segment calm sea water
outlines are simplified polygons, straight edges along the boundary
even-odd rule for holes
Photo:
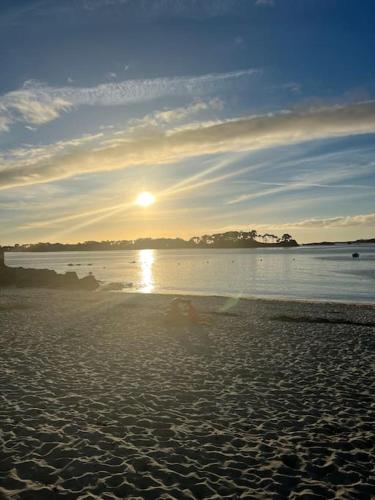
[[[204,294],[229,296],[262,297],[367,302],[375,303],[375,245],[339,245],[323,247],[305,247],[280,249],[166,250],[112,251],[102,252],[16,253],[6,253],[6,263],[10,266],[54,269],[58,272],[75,271],[81,277],[91,272],[100,280],[107,282],[133,283],[133,287],[127,290],[140,292]],[[360,252],[360,260],[352,260],[352,252]]]

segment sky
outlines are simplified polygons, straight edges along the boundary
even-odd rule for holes
[[[184,237],[235,230],[292,234],[299,242],[344,240],[375,237],[375,34],[375,2],[366,0],[165,0],[0,0],[0,244],[54,241],[118,240],[145,237]],[[157,201],[145,208],[134,203],[139,192],[151,192]]]

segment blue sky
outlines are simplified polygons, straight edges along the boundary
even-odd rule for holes
[[[257,229],[261,232],[290,232],[300,241],[375,237],[375,66],[374,2],[363,0],[127,0],[2,0],[0,7],[0,207],[2,243],[45,241],[81,241],[91,239],[129,239],[148,236],[189,236],[232,229]],[[146,209],[133,204],[138,192],[151,191],[157,202]]]

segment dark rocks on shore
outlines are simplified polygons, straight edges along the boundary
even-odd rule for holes
[[[32,287],[43,288],[54,288],[88,290],[94,290],[98,288],[99,283],[93,275],[86,276],[80,279],[75,272],[67,272],[64,274],[59,274],[52,270],[44,269],[36,269],[14,268],[8,267],[4,265],[0,266],[0,286]]]
[[[116,282],[112,282],[102,286],[101,290],[104,291],[119,291],[124,289],[124,284]]]

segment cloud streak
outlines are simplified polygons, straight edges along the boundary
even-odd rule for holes
[[[375,226],[375,213],[370,213],[370,214],[350,216],[342,216],[330,218],[320,219],[315,218],[303,220],[295,223],[291,226],[296,227],[307,227],[311,228],[318,227],[316,228],[324,227],[328,228],[333,227],[343,227],[363,225],[368,225]]]
[[[280,228],[284,229],[295,228],[342,228],[356,226],[375,226],[375,213],[365,214],[333,217],[329,218],[312,218],[299,221],[282,224],[273,224],[275,225],[268,224],[264,226],[256,226],[259,227]]]
[[[255,5],[258,6],[264,6],[271,7],[275,5],[275,4],[274,0],[256,0]]]
[[[9,188],[17,186],[51,181],[85,173],[116,170],[131,166],[142,166],[174,163],[190,157],[217,153],[249,151],[313,140],[362,134],[375,133],[375,100],[350,105],[282,112],[272,114],[227,120],[211,125],[173,130],[158,130],[135,137],[128,134],[114,135],[112,141],[105,140],[89,141],[85,144],[74,143],[46,157],[44,149],[40,147],[38,152],[23,159],[9,153],[0,164],[0,189]]]
[[[83,106],[123,106],[147,101],[168,96],[179,96],[184,95],[191,96],[204,95],[220,88],[227,82],[237,79],[258,75],[260,71],[253,69],[197,76],[130,80],[113,83],[106,83],[91,87],[75,87],[71,86],[53,87],[34,81],[27,81],[21,89],[9,92],[0,97],[0,131],[8,130],[11,123],[20,122],[37,125],[49,122],[59,117],[61,113]]]
[[[147,127],[154,127],[167,125],[185,120],[190,117],[206,111],[220,111],[223,107],[223,102],[218,98],[212,98],[207,101],[197,100],[186,106],[158,111],[149,114],[140,119],[135,119],[130,121],[129,125],[137,129]]]
[[[325,218],[312,218],[284,223],[251,224],[251,227],[261,232],[268,231],[275,232],[301,230],[312,230],[317,229],[322,230],[327,229],[331,230],[352,227],[365,227],[370,228],[375,227],[375,213],[368,213],[370,214],[348,215]],[[239,230],[249,231],[249,224],[245,225],[238,225],[236,226],[230,225],[213,229],[212,232],[222,232],[235,230]]]
[[[231,10],[238,9],[238,0],[154,0],[151,2],[147,0],[81,0],[83,7],[89,10],[103,9],[119,7],[125,8],[129,14],[134,15],[137,19],[152,20],[160,18],[179,18],[196,19],[216,17],[227,15]]]
[[[370,162],[365,165],[358,166],[354,169],[345,167],[341,167],[338,169],[328,170],[321,172],[314,172],[306,174],[288,182],[281,182],[277,183],[269,182],[262,182],[252,181],[253,184],[267,185],[273,187],[263,190],[258,190],[235,197],[227,202],[228,205],[240,203],[267,196],[273,196],[277,194],[283,194],[287,192],[295,191],[312,188],[345,189],[372,189],[372,186],[355,184],[342,184],[342,181],[346,181],[356,177],[361,174],[366,175],[372,172],[374,168],[375,162]]]
[[[195,19],[214,18],[238,12],[241,3],[243,4],[245,0],[195,0],[79,0],[60,2],[52,2],[48,0],[29,0],[30,5],[24,6],[11,5],[9,9],[3,13],[0,19],[0,25],[19,24],[29,21],[30,17],[40,16],[49,17],[72,15],[73,13],[77,16],[91,14],[99,9],[102,15],[115,15],[119,12],[126,13],[128,18],[137,22],[152,22],[161,19]]]

